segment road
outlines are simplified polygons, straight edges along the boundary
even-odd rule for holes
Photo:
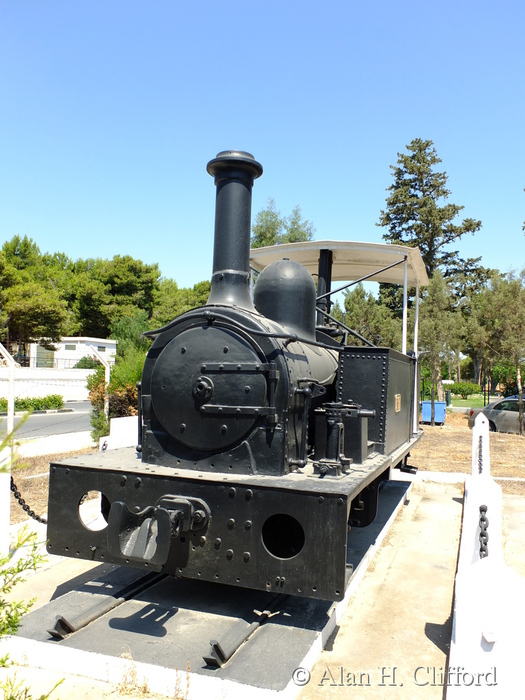
[[[19,415],[15,416],[15,433],[16,439],[24,439],[42,437],[53,435],[91,430],[90,415],[92,407],[89,401],[82,402],[66,402],[65,408],[74,410],[62,413],[37,413],[32,415],[21,425],[17,428],[23,418]],[[5,430],[6,424],[6,416],[1,417],[0,431]]]

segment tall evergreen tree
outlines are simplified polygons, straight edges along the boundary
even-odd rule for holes
[[[389,230],[382,236],[387,242],[419,247],[430,277],[440,267],[443,273],[461,262],[457,251],[451,251],[447,247],[466,233],[476,233],[481,227],[481,222],[468,217],[459,224],[453,223],[457,216],[464,207],[447,202],[450,192],[447,188],[447,172],[437,172],[434,167],[441,162],[431,140],[415,139],[406,146],[408,153],[398,153],[397,166],[391,166],[395,181],[387,189],[390,193],[387,199],[385,210],[381,211],[378,225]],[[468,261],[476,263],[480,259]]]

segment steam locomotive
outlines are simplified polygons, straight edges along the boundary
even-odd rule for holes
[[[139,391],[138,445],[50,464],[47,548],[50,553],[142,568],[188,578],[327,600],[342,600],[351,570],[345,555],[350,528],[368,526],[376,517],[379,486],[405,458],[421,435],[413,421],[417,364],[415,358],[388,348],[349,346],[318,318],[315,299],[327,274],[321,274],[317,291],[311,273],[292,259],[277,260],[262,270],[252,291],[250,267],[251,196],[254,180],[262,174],[262,166],[247,152],[224,151],[206,165],[217,186],[213,272],[208,304],[189,311],[151,334],[154,340],[146,359]],[[87,492],[100,491],[101,529],[81,520],[80,506]]]

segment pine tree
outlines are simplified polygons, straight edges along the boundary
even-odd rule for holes
[[[461,261],[456,251],[448,250],[448,246],[467,233],[476,233],[481,227],[481,222],[470,218],[465,219],[459,224],[453,223],[459,213],[465,207],[446,202],[451,193],[447,188],[447,172],[438,172],[433,168],[441,162],[431,140],[416,139],[406,146],[408,153],[398,153],[397,166],[391,166],[394,176],[394,182],[387,189],[390,193],[385,211],[381,211],[378,225],[389,229],[382,237],[388,242],[419,247],[429,275],[433,274],[436,269],[441,269],[444,274]],[[468,261],[474,264],[480,259]]]

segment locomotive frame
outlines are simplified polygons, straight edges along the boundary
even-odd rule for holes
[[[327,600],[342,600],[351,571],[346,558],[347,537],[351,527],[365,527],[375,519],[380,484],[390,476],[391,469],[401,465],[422,434],[418,425],[418,378],[417,349],[410,357],[406,352],[406,285],[422,286],[428,282],[418,250],[382,245],[374,248],[380,271],[365,277],[393,281],[402,273],[405,291],[402,353],[386,348],[347,346],[344,341],[351,330],[344,326],[342,343],[326,325],[332,281],[348,273],[350,244],[328,242],[284,245],[250,252],[251,188],[263,169],[249,153],[226,150],[210,162],[207,168],[217,187],[214,256],[211,294],[206,306],[188,312],[151,334],[155,339],[145,363],[140,390],[137,449],[124,448],[52,463],[50,469],[47,548],[50,553],[142,568],[183,577]],[[103,529],[81,521],[80,505],[88,492],[99,491]],[[262,271],[251,296],[250,264]],[[318,292],[308,269],[317,264]],[[386,251],[396,259],[383,264]]]

